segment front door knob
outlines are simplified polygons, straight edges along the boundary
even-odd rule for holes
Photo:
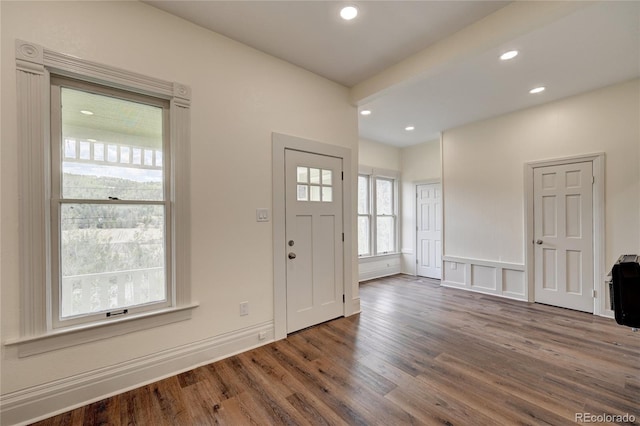
[[[534,242],[538,245],[544,244],[543,243],[543,241],[539,239]]]
[[[290,259],[294,259],[296,258],[296,254],[292,252],[291,251],[288,255],[289,260]]]

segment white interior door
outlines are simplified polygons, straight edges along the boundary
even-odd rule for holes
[[[416,197],[417,211],[416,217],[417,229],[417,275],[432,278],[441,279],[442,273],[441,269],[442,259],[441,237],[442,221],[441,206],[442,200],[440,183],[418,185]]]
[[[286,149],[285,154],[285,183],[286,187],[285,202],[285,214],[287,265],[286,271],[287,323],[287,334],[298,330],[344,315],[343,249],[342,186],[342,160],[338,158]]]
[[[535,301],[556,306],[593,313],[594,306],[593,297],[594,282],[593,265],[593,167],[591,162],[580,163],[534,168],[534,248]]]

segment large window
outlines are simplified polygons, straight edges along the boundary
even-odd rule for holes
[[[61,326],[170,306],[171,290],[167,279],[171,256],[170,246],[166,244],[171,228],[167,218],[171,217],[169,185],[165,185],[170,159],[167,153],[166,120],[169,106],[167,101],[68,79],[52,78],[51,93],[51,134],[52,254],[53,326]]]
[[[358,181],[358,256],[367,256],[393,253],[397,252],[397,178],[390,172],[378,175],[372,170],[370,174],[360,173]]]
[[[51,51],[33,43],[16,40],[16,78],[20,159],[20,201],[21,333],[19,338],[4,344],[18,346],[18,356],[26,356],[183,320],[190,318],[192,307],[190,292],[189,159],[190,155],[189,126],[190,91],[189,87]]]

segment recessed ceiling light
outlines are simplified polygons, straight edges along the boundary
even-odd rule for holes
[[[345,20],[351,20],[355,18],[358,14],[358,9],[354,6],[347,6],[342,8],[340,12],[340,16]]]
[[[515,58],[518,54],[519,52],[516,50],[510,50],[512,51],[508,51],[502,54],[500,57],[501,60],[509,60]]]
[[[86,140],[89,142],[97,142],[97,140],[95,139],[90,138]]]
[[[364,116],[366,116],[371,115],[371,111],[366,109],[361,111],[360,110],[360,114]]]
[[[404,128],[406,129],[404,130],[408,131],[412,131],[416,128],[413,126],[408,126]]]
[[[530,94],[535,94],[540,93],[546,90],[546,88],[542,86],[534,88],[529,91]]]
[[[95,114],[91,111],[87,110],[82,110],[79,112],[85,115],[93,115]]]

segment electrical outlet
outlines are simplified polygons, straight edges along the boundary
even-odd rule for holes
[[[456,270],[457,268],[457,262],[451,262],[450,265],[450,269],[452,270]]]
[[[244,302],[240,303],[240,316],[245,316],[249,314],[249,302]]]
[[[259,340],[265,340],[267,335],[267,332],[265,331],[261,331],[259,334]]]

